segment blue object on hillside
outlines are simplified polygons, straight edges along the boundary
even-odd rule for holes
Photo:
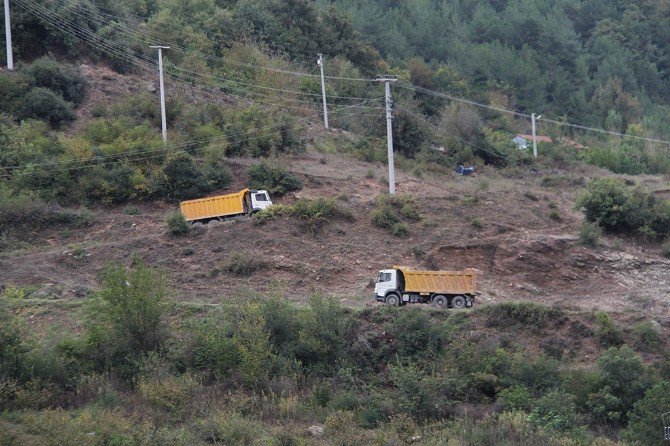
[[[463,165],[459,165],[456,170],[457,175],[463,175],[467,176],[475,172],[475,167],[464,167]]]

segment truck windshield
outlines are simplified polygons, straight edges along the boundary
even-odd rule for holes
[[[384,282],[391,281],[391,273],[386,273],[380,272],[377,282]]]
[[[267,201],[266,196],[264,193],[258,193],[254,195],[256,196],[255,197],[256,201]]]

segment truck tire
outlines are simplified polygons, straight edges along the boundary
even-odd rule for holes
[[[395,293],[391,293],[386,296],[385,303],[390,306],[399,306],[400,302],[400,296]]]
[[[438,295],[434,297],[432,302],[434,306],[441,308],[446,308],[448,305],[448,301],[446,297],[442,295]]]
[[[459,308],[465,308],[466,304],[466,299],[462,296],[456,296],[452,298],[451,304],[453,308],[461,309]]]

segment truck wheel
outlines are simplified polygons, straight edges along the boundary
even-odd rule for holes
[[[400,298],[397,294],[393,293],[387,295],[385,302],[387,305],[392,306],[398,306],[400,302]]]
[[[433,301],[433,305],[440,308],[444,308],[448,306],[448,302],[445,296],[439,295],[434,297]]]
[[[462,296],[455,296],[452,300],[452,307],[455,308],[464,308],[466,304],[466,299]]]

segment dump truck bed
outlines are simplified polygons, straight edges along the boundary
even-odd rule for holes
[[[405,291],[423,294],[443,294],[476,295],[477,275],[477,269],[468,269],[461,271],[434,271],[414,270],[407,268],[395,267],[403,273],[405,284]]]
[[[237,193],[210,197],[180,202],[180,208],[182,213],[187,221],[192,221],[241,214],[245,213],[244,204],[245,196],[249,191],[247,188]]]

